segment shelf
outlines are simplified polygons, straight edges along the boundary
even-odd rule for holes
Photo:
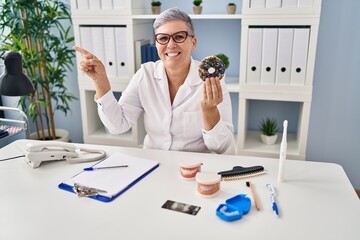
[[[244,147],[238,154],[248,155],[253,156],[264,156],[264,154],[269,157],[274,158],[278,158],[280,150],[280,145],[282,138],[282,134],[279,134],[277,141],[274,145],[267,145],[261,142],[260,133],[257,131],[248,131],[245,138]],[[305,156],[300,156],[298,149],[299,144],[297,140],[297,135],[287,133],[287,158],[294,159],[303,160]]]
[[[231,19],[242,19],[243,17],[243,15],[239,14],[189,14],[190,18],[193,19],[208,19],[206,20],[215,19],[219,19],[217,20],[224,19],[222,20]],[[144,14],[140,15],[131,15],[132,19],[155,19],[160,15],[148,14]]]
[[[310,102],[312,98],[312,87],[296,86],[272,85],[258,85],[244,84],[240,84],[239,88],[242,94],[240,98],[247,99],[272,100],[287,101],[305,101]]]

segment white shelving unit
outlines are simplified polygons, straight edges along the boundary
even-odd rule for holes
[[[289,159],[305,159],[312,93],[313,77],[318,30],[321,6],[321,0],[275,1],[268,0],[264,1],[244,0],[242,12],[243,17],[242,24],[240,71],[240,83],[238,137],[238,154],[244,155],[272,157],[277,158],[279,155],[281,136],[275,145],[269,146],[264,145],[260,139],[259,133],[249,130],[249,103],[256,100],[286,102],[293,102],[299,104],[298,125],[296,133],[292,134],[288,134],[288,146],[287,155]],[[281,55],[280,51],[287,48],[283,42],[279,43],[281,39],[285,39],[284,35],[280,36],[280,32],[284,33],[284,28],[292,32],[291,37],[291,59],[288,68],[283,69],[289,71],[290,78],[288,82],[280,81],[281,73],[276,67],[280,67],[279,59],[285,59],[284,55]],[[251,30],[256,29],[261,31],[262,37],[261,66],[260,79],[256,79],[252,64],[249,59],[255,55],[253,45],[254,41],[250,42],[249,40],[257,30]],[[275,77],[268,82],[266,69],[268,62],[266,62],[268,55],[271,51],[275,52],[275,61],[270,72],[272,71]],[[308,41],[302,50],[299,46],[300,39],[297,34],[300,32],[307,32],[305,40]],[[275,45],[271,47],[271,40],[269,30],[277,32]],[[303,64],[301,68],[296,65],[300,62],[298,59],[302,60]],[[268,2],[277,6],[267,7]],[[289,7],[286,3],[293,4]],[[279,128],[282,129],[282,121]]]
[[[259,133],[249,128],[250,101],[260,101],[291,102],[299,104],[298,123],[297,132],[288,135],[288,157],[294,159],[305,159],[307,136],[312,95],[312,85],[318,29],[321,5],[321,0],[242,0],[241,14],[203,14],[199,15],[189,14],[191,18],[197,21],[210,20],[214,21],[239,20],[239,29],[241,29],[241,40],[238,46],[234,46],[234,51],[240,51],[240,65],[237,71],[239,76],[227,76],[226,83],[230,92],[239,95],[238,110],[232,114],[238,114],[238,122],[233,123],[238,126],[237,146],[237,154],[255,156],[278,157],[279,153],[281,136],[275,145],[268,146],[261,143]],[[83,36],[81,32],[83,27],[121,27],[124,33],[123,38],[120,42],[124,42],[126,46],[126,61],[120,74],[109,76],[113,91],[120,94],[126,87],[135,71],[135,41],[143,39],[153,40],[152,24],[157,15],[151,15],[150,2],[145,0],[121,0],[122,5],[115,6],[111,9],[95,9],[94,6],[89,6],[90,1],[71,0],[72,16],[76,44],[81,45],[89,41],[89,37]],[[264,84],[260,81],[255,83],[251,81],[248,59],[250,48],[249,33],[253,28],[262,29],[294,29],[303,28],[308,29],[308,44],[306,50],[306,59],[304,81],[300,84],[280,84],[276,81],[271,84]],[[84,142],[89,143],[131,146],[138,146],[142,144],[145,133],[141,119],[129,132],[119,135],[111,135],[106,132],[97,114],[97,108],[93,99],[95,92],[92,81],[79,71],[78,76],[83,126]],[[106,41],[106,48],[112,42]],[[77,64],[80,60],[80,55],[77,55]],[[103,0],[98,0],[100,7]],[[267,51],[272,47],[265,47]],[[197,32],[205,30],[197,29]]]

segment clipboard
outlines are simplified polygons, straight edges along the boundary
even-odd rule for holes
[[[82,171],[69,179],[64,181],[58,185],[60,189],[71,192],[76,193],[76,187],[81,186],[88,189],[95,190],[96,194],[87,197],[104,202],[110,202],[122,194],[154,170],[159,166],[159,162],[148,159],[130,156],[122,153],[116,152],[107,158],[92,166],[97,168],[123,165],[127,165],[129,167],[119,168],[100,169],[92,171]]]

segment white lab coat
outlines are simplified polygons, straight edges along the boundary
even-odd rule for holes
[[[103,123],[112,134],[119,134],[128,131],[133,125],[141,113],[144,112],[144,123],[147,134],[144,140],[143,148],[203,152],[210,152],[223,153],[231,144],[233,140],[233,134],[232,111],[230,95],[226,87],[224,77],[221,81],[223,95],[223,102],[218,105],[220,116],[220,120],[216,126],[211,130],[207,131],[202,128],[202,120],[200,104],[203,92],[203,82],[199,76],[197,68],[199,62],[191,59],[191,64],[188,76],[187,76],[183,85],[179,89],[171,106],[167,77],[162,61],[144,63],[133,77],[127,88],[122,94],[118,103],[111,90],[100,98],[96,99],[98,106],[98,113]]]

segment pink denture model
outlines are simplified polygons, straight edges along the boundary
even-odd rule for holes
[[[201,172],[196,175],[197,187],[197,191],[200,196],[207,197],[212,197],[218,194],[220,190],[220,186],[221,176],[215,173],[214,173]]]
[[[183,179],[187,180],[191,180],[195,179],[196,174],[201,171],[201,162],[196,160],[183,160],[179,161],[179,163],[180,168],[179,171],[179,176]]]

